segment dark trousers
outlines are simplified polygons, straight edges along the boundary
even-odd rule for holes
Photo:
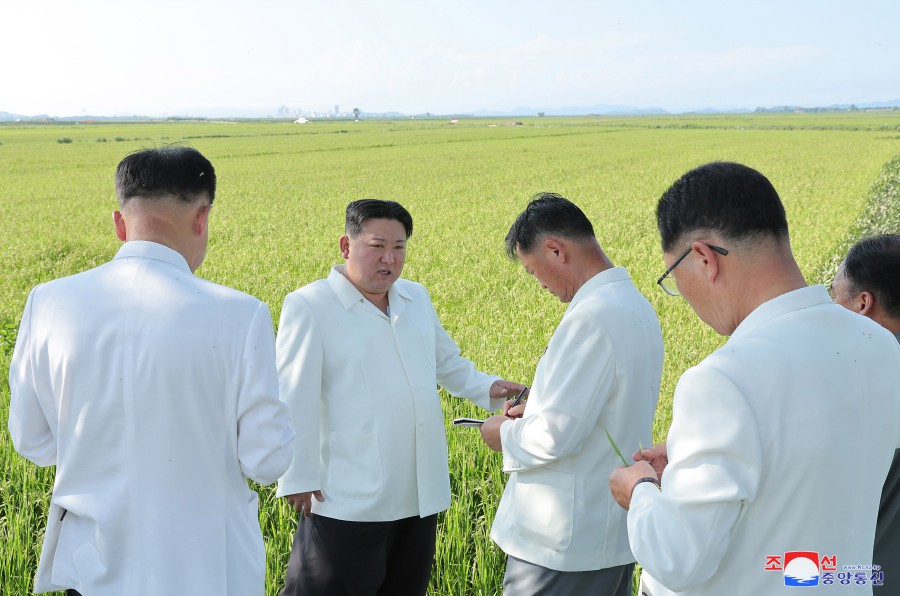
[[[81,596],[80,592],[76,590],[72,589],[67,589],[66,592],[66,596]]]
[[[426,594],[434,559],[437,518],[436,514],[424,518],[414,517],[385,522],[351,522],[316,515],[301,517],[293,542],[282,596],[409,596]]]
[[[566,572],[549,569],[508,555],[503,587],[503,596],[569,596],[587,594],[595,596],[631,596],[634,563],[591,571],[582,571]]]

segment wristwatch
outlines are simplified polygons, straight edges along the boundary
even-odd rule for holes
[[[647,477],[643,477],[636,481],[632,489],[632,493],[638,484],[648,482],[654,484],[661,492],[661,485],[658,479],[654,476],[649,476]]]

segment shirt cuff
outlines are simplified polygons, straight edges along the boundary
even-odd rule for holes
[[[633,489],[631,499],[631,505],[633,506],[636,500],[643,499],[651,499],[656,497],[653,495],[661,495],[661,489],[651,482],[641,482],[634,486]]]
[[[513,432],[513,427],[519,419],[513,419],[502,423],[500,427],[501,446],[503,461],[503,473],[509,473],[518,471],[526,468],[522,463],[512,456],[506,446],[510,437]]]

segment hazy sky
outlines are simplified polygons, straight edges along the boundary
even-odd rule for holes
[[[900,0],[753,0],[738,3],[725,0],[594,1],[566,0],[354,0],[115,0],[0,0],[0,110],[27,115],[172,115],[200,110],[275,109],[282,104],[307,111],[345,110],[456,113],[480,109],[545,108],[615,104],[680,111],[710,107],[723,108],[792,105],[814,106],[900,99]]]

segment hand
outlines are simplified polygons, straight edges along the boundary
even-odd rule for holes
[[[285,496],[288,503],[297,511],[307,517],[311,516],[311,501],[313,494],[319,502],[323,502],[324,498],[320,490],[315,490],[315,491],[299,493]]]
[[[495,451],[502,451],[500,428],[504,422],[509,422],[511,419],[504,415],[495,415],[486,419],[480,427],[481,436],[483,440],[489,448]]]
[[[655,471],[649,462],[642,460],[628,467],[619,467],[613,470],[609,478],[609,483],[611,492],[618,504],[625,510],[629,509],[633,490],[637,481],[646,477],[651,477],[655,475]]]
[[[504,380],[499,380],[494,382],[490,388],[489,396],[492,398],[506,398],[511,396],[515,396],[526,386],[524,385]]]
[[[660,443],[648,449],[637,451],[632,455],[634,461],[646,461],[651,464],[657,476],[658,480],[662,481],[662,475],[668,463],[667,452],[667,448],[665,443]]]
[[[524,413],[526,403],[521,403],[515,407],[511,407],[515,400],[510,400],[505,402],[503,408],[503,415],[509,418],[521,418]]]

